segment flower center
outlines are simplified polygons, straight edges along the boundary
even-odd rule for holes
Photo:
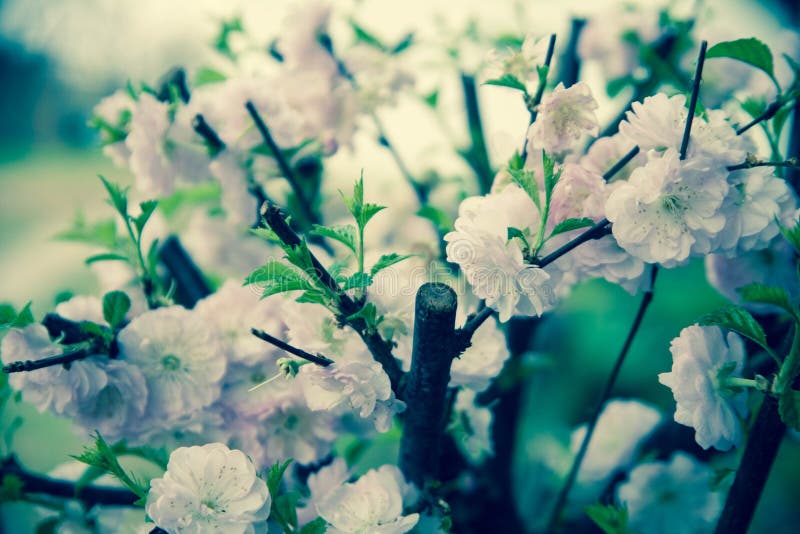
[[[162,365],[165,370],[170,371],[174,371],[179,369],[181,365],[181,360],[175,355],[170,354],[163,357],[162,361]]]

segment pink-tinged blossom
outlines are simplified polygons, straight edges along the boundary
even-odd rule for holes
[[[584,82],[580,82],[566,89],[562,82],[550,93],[545,95],[538,107],[538,114],[536,120],[531,126],[528,133],[529,142],[534,150],[543,150],[549,154],[557,155],[572,151],[585,135],[598,135],[599,125],[595,112],[598,106],[593,96],[589,85]]]

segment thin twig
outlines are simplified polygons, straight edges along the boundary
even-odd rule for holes
[[[563,245],[553,252],[542,258],[534,261],[533,265],[543,268],[580,245],[588,241],[601,238],[611,233],[611,223],[607,219],[603,219],[587,230],[575,238]]]
[[[608,182],[620,171],[635,157],[639,154],[640,150],[639,146],[635,146],[625,155],[613,166],[602,176],[604,181]]]
[[[708,43],[705,40],[701,42],[692,89],[686,123],[680,149],[680,160],[685,160],[688,150],[692,125],[698,102],[701,81],[706,52]]]
[[[547,81],[547,75],[544,79],[540,79],[536,92],[533,98],[525,102],[530,114],[529,121],[529,126],[535,122],[538,114],[538,107],[541,102]],[[548,74],[555,48],[556,34],[551,34],[545,59],[543,66],[547,68]],[[528,149],[528,141],[526,136],[521,153],[521,157],[523,162],[527,161]]]
[[[628,334],[605,385],[604,389],[587,425],[586,431],[577,454],[574,459],[568,475],[558,495],[549,519],[546,531],[553,532],[558,523],[570,492],[575,482],[603,408],[610,397],[621,369],[640,327],[645,314],[653,298],[654,285],[659,268],[654,264],[651,269],[650,286],[644,294]]]
[[[312,354],[289,344],[261,330],[255,328],[251,328],[251,333],[255,336],[262,340],[272,344],[277,347],[293,355],[297,356],[315,364],[325,367],[331,365],[334,361],[320,354]]]
[[[485,195],[490,191],[494,175],[491,165],[481,117],[476,80],[473,76],[462,72],[460,76],[465,108],[467,117],[468,129],[471,144],[469,150],[464,154],[469,156],[468,162],[475,172],[478,180],[480,194]]]
[[[192,127],[196,133],[202,137],[206,142],[209,148],[212,157],[225,150],[226,146],[215,130],[210,126],[202,114],[196,114],[192,121]]]
[[[733,171],[767,166],[768,167],[779,167],[792,168],[796,169],[800,167],[796,158],[791,158],[785,161],[774,162],[768,161],[745,161],[745,162],[727,167],[727,171]]]
[[[469,348],[471,340],[478,328],[495,313],[494,309],[485,306],[485,301],[481,301],[482,307],[474,314],[469,316],[463,327],[456,331],[457,352],[460,353]]]
[[[29,360],[13,362],[3,366],[2,371],[6,373],[28,372],[58,365],[68,365],[75,361],[84,359],[92,355],[91,346],[90,342],[85,342],[72,347],[68,347],[62,354],[37,360]]]
[[[768,105],[764,112],[743,126],[737,129],[736,134],[740,135],[746,132],[746,131],[764,121],[769,120],[774,117],[777,113],[788,101],[781,98]],[[796,103],[791,105],[796,106]]]
[[[297,198],[304,215],[307,220],[312,223],[319,223],[319,219],[305,193],[297,179],[294,172],[276,143],[268,127],[256,108],[252,101],[248,101],[245,106],[277,163],[284,177],[290,185],[294,194]]]

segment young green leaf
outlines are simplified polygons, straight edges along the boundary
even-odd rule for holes
[[[357,272],[341,282],[341,286],[342,290],[346,291],[352,289],[364,289],[372,284],[372,278],[369,274],[365,273]]]
[[[197,87],[208,84],[221,82],[226,80],[227,76],[217,70],[207,67],[201,67],[196,73],[194,79],[193,87]]]
[[[414,40],[414,33],[409,33],[404,37],[396,44],[389,50],[389,54],[393,55],[397,55],[403,52],[409,48],[413,44]]]
[[[423,96],[423,100],[427,105],[433,109],[436,109],[438,105],[439,93],[438,88],[429,93]]]
[[[131,219],[140,236],[147,222],[158,205],[158,200],[149,200],[140,203],[141,212],[139,216]]]
[[[376,328],[380,320],[378,316],[377,309],[373,303],[366,303],[360,310],[346,317],[346,322],[351,322],[360,319],[364,320],[369,328],[371,329]]]
[[[147,487],[133,475],[126,472],[119,463],[116,454],[99,433],[96,433],[94,447],[86,448],[82,454],[72,457],[79,461],[103,470],[117,479],[126,487],[141,499],[145,499],[147,494]]]
[[[328,226],[314,225],[313,229],[309,232],[313,235],[330,238],[343,244],[349,248],[354,254],[356,251],[357,229],[352,225]]]
[[[374,276],[378,273],[384,269],[410,258],[416,256],[412,254],[410,255],[401,255],[394,253],[386,255],[382,255],[376,263],[372,267],[370,271],[370,275]]]
[[[118,246],[116,224],[114,220],[105,220],[94,223],[87,223],[82,215],[78,214],[71,228],[56,235],[56,238],[60,240],[79,242],[99,246],[113,251]]]
[[[348,22],[354,32],[357,43],[361,43],[377,49],[383,52],[387,52],[388,50],[387,46],[379,39],[360,25],[355,20],[351,19]]]
[[[105,294],[103,300],[103,316],[112,328],[116,330],[123,324],[126,315],[130,309],[131,305],[130,298],[123,291],[112,291]]]
[[[587,218],[570,218],[556,224],[550,236],[551,237],[578,229],[594,226],[595,222],[591,219]]]
[[[790,243],[795,249],[800,254],[800,220],[798,220],[793,227],[785,227],[779,224],[779,228],[784,236]]]
[[[767,344],[766,336],[762,327],[750,313],[742,307],[736,306],[729,306],[710,313],[702,317],[698,320],[698,324],[702,326],[719,326],[723,328],[731,330],[741,335],[750,339],[769,351],[771,350]]]
[[[109,182],[105,177],[99,176],[109,195],[109,202],[123,218],[127,218],[127,188],[122,188],[117,184]]]
[[[440,233],[444,233],[453,228],[453,222],[451,217],[444,211],[429,204],[421,207],[417,214],[419,216],[429,220],[436,226]]]
[[[487,80],[488,81],[483,82],[483,85],[490,85],[510,88],[521,91],[526,93],[527,89],[524,83],[519,80],[518,78],[513,75],[509,74],[505,74],[499,78]]]
[[[628,520],[627,509],[623,507],[619,508],[612,505],[604,505],[599,503],[585,507],[585,512],[594,523],[607,534],[626,534],[628,530],[627,524]]]
[[[552,196],[553,190],[559,179],[562,172],[562,168],[555,172],[555,160],[542,151],[543,157],[544,180],[545,188],[545,196],[547,200],[547,206],[549,206],[549,201]]]
[[[513,227],[507,227],[507,240],[511,240],[515,238],[520,239],[524,245],[526,249],[531,248],[527,240],[527,237],[523,231],[517,228]]]
[[[775,79],[774,75],[773,56],[771,51],[767,45],[755,38],[747,38],[731,41],[721,42],[709,48],[706,54],[706,59],[721,58],[731,58],[751,65],[763,71],[774,81]]]
[[[752,302],[776,305],[794,316],[796,311],[786,291],[780,287],[767,285],[758,283],[753,283],[736,289],[741,295],[743,300],[747,302]]]
[[[297,290],[310,291],[315,289],[313,283],[294,267],[286,264],[279,261],[271,260],[264,265],[253,271],[246,279],[244,285],[252,285],[260,291],[262,299],[278,293]]]
[[[537,208],[541,209],[538,186],[533,172],[531,171],[521,169],[519,170],[509,168],[509,172],[512,178],[512,181],[524,190],[533,201]]]
[[[361,213],[359,220],[359,223],[362,228],[366,226],[369,221],[378,213],[384,209],[386,209],[386,206],[382,206],[370,203],[365,203],[362,208]]]
[[[129,258],[120,254],[114,253],[104,253],[90,256],[84,260],[86,265],[90,265],[97,262],[106,261],[122,261],[129,262],[130,260]]]
[[[287,468],[293,461],[291,458],[282,463],[279,461],[272,465],[268,471],[267,480],[267,485],[269,492],[273,499],[277,497],[283,476]]]
[[[305,524],[300,530],[300,534],[325,534],[327,527],[327,522],[320,517],[318,517],[312,521]]]
[[[0,307],[2,311],[0,315],[0,328],[23,328],[36,322],[31,310],[31,302],[28,302],[18,314],[10,304],[5,304]]]

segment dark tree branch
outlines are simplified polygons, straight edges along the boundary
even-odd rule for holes
[[[389,377],[394,391],[398,393],[400,380],[403,374],[399,364],[392,354],[392,344],[381,337],[379,333],[369,328],[364,319],[346,320],[361,309],[362,304],[355,302],[338,284],[313,253],[310,253],[314,274],[337,298],[337,306],[340,312],[339,320],[351,326],[363,340],[375,359],[383,368]],[[284,215],[278,207],[271,203],[267,203],[262,206],[263,220],[285,245],[292,246],[301,246],[302,240],[288,224]]]
[[[719,534],[745,534],[748,530],[785,432],[786,428],[779,415],[777,399],[765,395],[753,426],[732,486],[728,494],[725,505],[717,524],[715,532]]]
[[[188,103],[191,95],[189,90],[185,70],[181,67],[174,67],[164,74],[157,84],[159,89],[156,97],[159,101],[166,102],[171,102],[173,91],[177,91],[177,95],[184,104]]]
[[[84,342],[78,346],[68,347],[62,354],[37,360],[29,360],[13,362],[2,367],[3,372],[7,374],[21,372],[28,372],[48,367],[59,365],[63,365],[67,366],[73,362],[84,359],[94,354],[90,349],[88,342]]]
[[[456,352],[459,354],[467,349],[471,344],[471,339],[479,327],[490,317],[495,314],[495,310],[485,306],[476,313],[469,316],[463,327],[457,330],[456,335]]]
[[[696,69],[693,81],[692,89],[686,122],[680,150],[680,159],[685,160],[688,150],[692,125],[698,102],[701,81],[708,41],[701,41],[700,50],[697,61]]]
[[[460,78],[464,100],[471,145],[465,154],[478,179],[480,195],[486,195],[490,190],[494,176],[489,157],[481,116],[476,81],[474,77],[462,72]]]
[[[5,459],[0,467],[0,481],[7,476],[14,476],[22,482],[22,489],[23,493],[41,494],[68,499],[76,499],[82,501],[89,507],[96,504],[107,505],[122,505],[133,506],[138,499],[137,495],[125,488],[94,486],[88,486],[84,488],[78,488],[74,482],[54,479],[26,471],[13,456]]]
[[[529,126],[535,122],[538,112],[537,108],[541,101],[546,86],[547,78],[540,80],[535,95],[531,98],[526,94],[526,100],[525,104],[528,109],[530,114],[529,121]],[[555,48],[556,34],[551,34],[549,41],[545,59],[543,66],[548,67],[548,72],[551,63]],[[527,131],[525,141],[522,148],[521,157],[523,162],[527,161],[528,149]]]
[[[640,150],[639,146],[635,146],[625,155],[602,176],[605,181],[608,182],[619,172],[635,157],[639,154]]]
[[[311,223],[319,223],[319,219],[312,207],[310,200],[306,198],[306,195],[293,170],[289,164],[272,136],[270,131],[265,122],[251,101],[247,101],[246,107],[264,140],[271,152],[285,178],[290,185],[303,213],[304,217]]]
[[[587,426],[586,432],[576,455],[564,484],[559,492],[548,522],[546,532],[554,532],[557,526],[571,490],[575,482],[603,408],[610,397],[620,371],[640,327],[645,314],[653,298],[653,289],[658,270],[658,266],[653,265],[651,272],[650,286],[644,294],[631,327],[606,383],[600,398],[595,407]]]
[[[310,362],[325,367],[331,365],[334,361],[320,354],[313,354],[293,346],[261,330],[255,328],[251,328],[251,333],[258,338],[271,344],[293,355],[297,356]]]
[[[559,78],[566,88],[568,88],[576,83],[579,79],[581,65],[577,50],[581,32],[586,24],[586,20],[581,18],[571,18],[571,25],[570,36],[565,51],[561,57]]]
[[[182,245],[177,236],[172,235],[165,240],[159,251],[159,257],[175,284],[175,301],[187,308],[193,308],[198,301],[210,295],[212,291],[202,273]]]
[[[800,167],[796,158],[790,158],[789,160],[776,162],[766,161],[749,160],[739,164],[728,166],[727,169],[730,172],[757,167],[781,167],[791,169],[800,169]]]
[[[217,133],[207,122],[202,114],[196,114],[192,121],[192,127],[196,133],[204,139],[208,146],[212,158],[224,150],[225,150],[226,146]]]
[[[792,158],[796,163],[800,156],[800,97],[795,99],[793,104],[794,108],[792,124],[792,129],[790,134],[789,143],[786,154]],[[796,194],[800,194],[800,169],[794,167],[787,170],[785,177],[786,182],[792,187]]]
[[[607,219],[603,219],[590,228],[562,246],[553,252],[542,258],[535,261],[533,265],[543,268],[580,245],[588,241],[601,238],[611,233],[611,223]]]
[[[783,106],[787,104],[787,101],[782,98],[771,103],[762,114],[752,120],[743,126],[737,129],[736,134],[740,135],[762,122],[772,119]],[[792,106],[794,106],[797,110],[797,99]]]
[[[415,311],[415,324],[411,367],[404,392],[407,407],[400,447],[399,466],[408,481],[424,489],[426,482],[438,480],[439,447],[444,423],[446,394],[450,376],[450,367],[455,354],[455,318],[457,303],[456,293],[449,286],[439,283],[426,283],[417,291]]]

